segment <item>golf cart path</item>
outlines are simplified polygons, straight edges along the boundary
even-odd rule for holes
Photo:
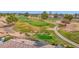
[[[57,31],[58,27],[59,26],[55,26],[54,29],[55,34],[61,38],[63,40],[79,48],[79,44],[76,43],[68,39],[62,35]]]

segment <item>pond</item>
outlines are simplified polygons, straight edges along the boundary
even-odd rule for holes
[[[40,47],[46,45],[47,45],[47,43],[43,41],[35,41],[33,45]]]
[[[0,44],[1,44],[5,43],[4,42],[3,43],[4,39],[3,37],[0,37]]]

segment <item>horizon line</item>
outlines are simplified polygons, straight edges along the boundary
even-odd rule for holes
[[[40,14],[44,11],[0,11],[0,13],[24,13],[28,12],[30,14]],[[45,11],[48,13],[52,12],[50,13],[52,14],[79,14],[79,11]]]

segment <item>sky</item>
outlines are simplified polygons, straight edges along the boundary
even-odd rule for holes
[[[79,11],[47,11],[49,14],[51,12],[53,15],[54,13],[61,14],[75,14],[75,13],[79,14]],[[36,14],[41,13],[44,11],[30,11],[28,12],[33,14],[38,13]]]
[[[44,11],[0,11],[0,13],[26,13],[27,12],[31,14],[40,14]],[[75,13],[79,14],[79,11],[51,11],[52,14],[56,13],[59,14],[75,14]],[[49,13],[50,13],[50,11],[46,11]]]

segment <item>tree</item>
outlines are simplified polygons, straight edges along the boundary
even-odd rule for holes
[[[2,17],[2,14],[0,12],[0,17]]]
[[[77,14],[74,14],[74,18],[77,18]]]
[[[29,15],[29,13],[27,12],[24,14],[27,18]]]
[[[3,13],[0,13],[0,17],[3,16],[5,17],[7,15]]]
[[[64,16],[64,20],[60,21],[64,24],[61,24],[62,27],[63,25],[66,26],[67,24],[71,24],[70,23],[73,18],[73,15],[69,14],[65,14]]]
[[[62,21],[62,24],[63,22],[65,26],[70,23],[73,18],[73,15],[67,14],[65,14],[64,17],[65,20]]]
[[[17,17],[10,15],[12,16],[7,17],[6,19],[7,23],[10,23],[8,24],[15,22],[19,20],[16,18]]]
[[[63,17],[66,19],[70,22],[73,18],[73,15],[67,14]]]
[[[48,14],[45,10],[41,15],[42,20],[43,19],[47,19],[48,18]]]
[[[74,18],[77,19],[79,19],[79,14],[75,13],[77,14],[74,14]]]
[[[58,13],[54,14],[54,18],[58,18],[58,14],[56,14]]]

